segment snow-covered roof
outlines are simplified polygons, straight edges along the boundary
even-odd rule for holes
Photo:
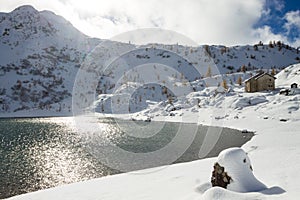
[[[245,80],[244,82],[247,82],[251,80],[252,79],[253,79],[257,80],[265,75],[267,75],[271,77],[272,78],[276,79],[277,78],[273,76],[266,72],[262,73],[259,73],[254,76],[251,77]]]

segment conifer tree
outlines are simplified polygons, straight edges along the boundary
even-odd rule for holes
[[[206,73],[206,77],[211,77],[212,76],[211,67],[209,66]]]
[[[242,77],[240,75],[237,80],[237,83],[240,87],[242,84]]]
[[[225,88],[226,89],[228,89],[228,87],[226,79],[223,79],[222,84],[221,82],[221,86]]]
[[[275,73],[277,73],[275,68],[272,68],[271,75],[273,76],[277,74]]]
[[[246,66],[244,65],[241,67],[241,71],[245,73],[246,71]]]

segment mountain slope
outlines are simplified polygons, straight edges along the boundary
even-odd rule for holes
[[[132,95],[130,101],[134,108],[130,112],[139,111],[147,106],[147,100],[155,101],[170,100],[179,94],[171,94],[165,87],[170,90],[179,90],[181,94],[187,95],[190,91],[181,92],[187,88],[194,90],[203,89],[207,84],[201,80],[200,86],[192,82],[206,76],[210,70],[209,75],[225,74],[239,72],[244,65],[243,71],[275,68],[279,69],[298,62],[300,56],[298,50],[278,42],[267,45],[259,44],[251,46],[238,46],[232,47],[203,45],[198,47],[192,47],[177,45],[150,44],[139,46],[87,37],[72,26],[69,22],[49,11],[38,11],[30,6],[22,6],[9,13],[0,13],[0,92],[1,112],[8,113],[20,111],[38,110],[47,112],[70,113],[72,105],[72,96],[84,96],[84,93],[92,93],[100,99],[107,94],[116,93],[124,95]],[[94,82],[82,82],[74,87],[79,89],[79,93],[72,94],[79,67],[94,74]],[[85,84],[91,84],[90,89],[85,89]],[[93,104],[91,99],[85,107]],[[144,83],[147,78],[149,83]],[[97,89],[92,85],[97,84]]]
[[[2,102],[2,106],[1,110],[9,112],[26,109],[53,109],[52,104],[59,103],[71,96],[74,79],[77,71],[86,54],[98,44],[100,40],[87,37],[77,30],[68,22],[63,18],[48,11],[39,12],[30,6],[22,6],[9,13],[0,13],[0,30],[2,31],[0,39],[0,74]],[[65,104],[63,105],[56,105],[55,109],[63,109],[61,108],[70,109],[70,105]]]

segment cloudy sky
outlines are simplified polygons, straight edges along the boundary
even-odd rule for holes
[[[247,44],[253,44],[262,41],[267,43],[271,40],[281,40],[296,47],[300,46],[300,0],[189,0],[53,0],[49,1],[43,0],[0,0],[0,12],[9,12],[21,5],[29,4],[33,6],[38,10],[50,10],[70,21],[74,26],[84,33],[90,36],[106,39],[111,38],[119,34],[141,28],[160,28],[175,31],[188,37],[199,44],[222,44],[226,45]]]

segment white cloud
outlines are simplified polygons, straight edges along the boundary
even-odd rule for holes
[[[200,44],[223,44],[227,45],[244,44],[252,44],[261,40],[265,42],[270,39],[273,40],[277,38],[286,39],[282,36],[278,35],[274,35],[268,27],[254,28],[253,27],[265,12],[264,7],[265,1],[259,0],[244,1],[236,0],[188,0],[184,1],[180,0],[91,0],[55,0],[49,1],[29,0],[25,1],[18,0],[12,1],[0,0],[1,11],[9,11],[20,5],[26,4],[30,4],[39,10],[48,9],[64,17],[80,30],[86,34],[94,37],[105,38],[109,38],[122,33],[140,28],[150,28],[157,27],[178,32],[190,38]]]
[[[298,11],[291,11],[287,13],[286,12],[285,19],[287,21],[284,26],[287,30],[289,32],[293,26],[294,27],[295,27],[300,30],[300,10],[296,10]]]
[[[287,43],[287,37],[279,34],[276,34],[272,33],[271,28],[268,26],[264,26],[253,30],[252,34],[254,38],[259,38],[266,43],[266,42],[273,41],[285,41],[283,42]]]
[[[300,10],[296,10],[298,11],[291,11],[286,13],[284,17],[284,18],[286,21],[285,25],[284,23],[284,27],[286,30],[286,35],[289,35],[294,27],[297,31],[298,33],[300,30]],[[300,38],[299,36],[295,38],[294,37],[294,41],[292,41],[292,45],[296,47],[300,46]]]
[[[272,2],[274,6],[277,11],[282,11],[284,8],[285,7],[284,2],[283,0],[273,0]]]

